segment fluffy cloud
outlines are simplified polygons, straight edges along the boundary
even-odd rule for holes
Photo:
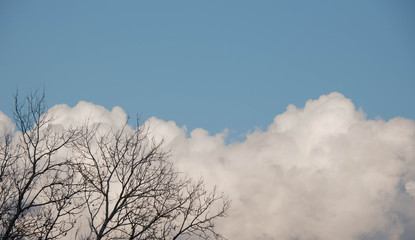
[[[202,175],[209,183],[218,185],[232,197],[233,205],[230,217],[221,223],[221,229],[231,239],[279,239],[283,240],[296,239],[344,240],[353,239],[405,239],[410,229],[415,227],[415,203],[414,199],[415,161],[415,124],[412,120],[397,118],[388,121],[378,120],[367,120],[364,113],[356,110],[352,102],[339,93],[333,93],[307,102],[303,110],[290,105],[284,113],[275,117],[274,121],[266,131],[256,131],[247,135],[245,141],[226,145],[223,133],[212,136],[204,129],[195,129],[186,138],[186,129],[177,127],[173,122],[167,122],[154,118],[148,120],[156,133],[166,138],[176,160],[181,168],[196,177]]]
[[[229,239],[323,240],[378,239],[415,239],[415,217],[415,122],[409,119],[397,118],[388,121],[378,120],[368,120],[362,111],[357,111],[351,100],[338,93],[332,93],[307,102],[304,108],[300,109],[292,105],[288,106],[286,112],[276,116],[273,122],[265,131],[257,130],[247,135],[245,141],[227,144],[225,140],[226,132],[213,135],[202,129],[195,129],[189,133],[185,127],[179,127],[172,121],[165,121],[153,117],[146,121],[156,139],[165,139],[166,143],[165,147],[171,149],[172,160],[176,162],[179,168],[195,178],[203,176],[209,186],[217,185],[233,199],[230,217],[221,221],[218,227]],[[73,108],[64,105],[58,105],[48,110],[54,112],[56,122],[65,126],[84,124],[87,119],[89,123],[101,123],[107,126],[119,127],[126,122],[126,113],[116,106],[111,112],[100,106],[85,102],[81,102]],[[0,114],[0,130],[4,126],[11,127],[8,118]]]
[[[66,127],[75,126],[80,126],[86,124],[91,125],[100,123],[104,127],[113,127],[117,128],[121,127],[126,123],[127,119],[127,114],[119,107],[114,107],[110,112],[102,106],[96,105],[95,104],[83,101],[80,101],[77,105],[72,108],[64,104],[56,105],[47,111],[52,114],[54,119],[54,123],[62,125]]]
[[[2,135],[6,133],[11,132],[14,130],[14,126],[12,120],[3,113],[0,110],[0,135]]]

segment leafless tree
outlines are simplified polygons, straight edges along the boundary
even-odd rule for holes
[[[199,239],[222,238],[214,229],[214,221],[218,218],[225,216],[229,207],[229,202],[223,194],[218,194],[214,189],[211,193],[205,190],[203,181],[194,183],[175,170],[166,153],[162,148],[162,142],[157,143],[151,138],[147,129],[143,125],[132,130],[127,124],[122,128],[117,130],[101,131],[99,126],[92,128],[85,128],[81,138],[76,144],[78,155],[78,168],[84,180],[84,199],[88,213],[89,233],[84,235],[84,239],[188,239],[195,236]]]
[[[133,130],[127,123],[121,128],[97,125],[69,128],[54,123],[53,113],[46,110],[44,93],[35,91],[21,101],[16,93],[13,111],[16,130],[1,132],[0,141],[0,240],[17,239],[139,239],[222,239],[213,226],[217,219],[226,216],[229,206],[229,200],[215,189],[207,191],[202,180],[195,182],[176,170],[167,153],[162,147],[163,141],[156,142],[146,127],[139,125]]]
[[[64,131],[55,128],[53,124],[53,117],[46,112],[44,94],[36,91],[29,95],[22,101],[15,94],[15,101],[13,110],[15,123],[17,128],[15,133],[7,132],[2,135],[0,142],[0,191],[0,239],[56,239],[65,235],[74,225],[73,216],[81,210],[81,202],[73,200],[79,190],[74,177],[75,170],[65,157],[59,157],[58,153],[70,144],[76,137],[78,131],[69,129]]]
[[[0,236],[3,236],[4,228],[7,221],[7,217],[9,213],[13,210],[14,205],[12,205],[14,196],[13,185],[11,176],[12,172],[10,168],[16,163],[18,156],[13,153],[12,140],[13,136],[10,128],[4,130],[6,131],[1,133],[2,135],[0,139],[0,223],[3,225],[0,225]]]

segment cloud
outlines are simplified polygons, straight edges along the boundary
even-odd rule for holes
[[[14,130],[14,125],[11,119],[4,114],[4,113],[0,111],[0,136],[1,136],[6,133],[13,132]]]
[[[189,132],[186,128],[177,126],[175,122],[162,120],[155,117],[149,119],[144,123],[151,128],[151,132],[157,140],[165,139],[165,147],[171,150],[172,160],[176,162],[180,169],[195,178],[203,176],[209,186],[216,185],[233,199],[230,217],[221,221],[217,228],[230,239],[320,240],[381,239],[414,239],[415,219],[415,121],[398,117],[388,121],[367,119],[363,111],[357,110],[351,100],[338,93],[332,93],[309,101],[301,109],[290,104],[285,112],[275,117],[273,122],[265,131],[257,130],[246,135],[246,140],[229,144],[225,142],[226,132],[213,135],[203,129],[195,129]],[[101,123],[107,126],[121,127],[128,117],[121,108],[116,107],[110,111],[100,106],[85,102],[81,102],[73,108],[63,105],[58,105],[48,110],[54,112],[55,122],[66,126],[84,124],[87,118],[90,124]],[[8,118],[0,114],[0,128],[11,125]]]
[[[336,239],[340,240],[357,239],[398,239],[415,226],[415,202],[413,197],[415,174],[415,124],[412,120],[397,118],[388,121],[378,120],[368,120],[362,111],[357,111],[351,100],[338,93],[332,93],[315,100],[308,101],[302,110],[290,104],[284,113],[277,116],[266,131],[256,131],[247,135],[245,141],[226,145],[224,138],[226,133],[211,135],[203,129],[196,129],[190,132],[190,137],[186,137],[186,129],[177,127],[174,122],[167,122],[154,118],[148,120],[155,133],[166,138],[175,160],[183,170],[196,177],[202,175],[208,183],[217,185],[230,195],[233,201],[231,216],[221,223],[221,229],[231,239],[319,239],[323,240]]]
[[[102,106],[96,105],[95,104],[83,101],[80,101],[77,105],[72,108],[65,104],[61,104],[53,106],[53,107],[47,111],[53,114],[54,122],[56,124],[60,124],[66,127],[73,126],[80,126],[86,124],[92,125],[100,123],[102,126],[119,128],[125,124],[127,120],[127,114],[119,107],[114,107],[110,112]]]
[[[405,188],[408,194],[413,195],[411,196],[415,197],[415,181],[410,181],[406,183]]]

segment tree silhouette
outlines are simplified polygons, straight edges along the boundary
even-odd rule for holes
[[[70,236],[81,239],[223,239],[215,230],[214,225],[216,219],[226,216],[230,203],[223,193],[219,193],[215,190],[207,191],[202,180],[194,181],[176,170],[167,153],[162,147],[163,141],[157,142],[152,138],[146,126],[138,125],[134,129],[126,123],[122,128],[104,127],[98,124],[66,129],[54,123],[53,114],[46,110],[44,94],[37,91],[20,101],[16,93],[13,111],[17,131],[5,131],[0,139],[0,239],[64,239]]]
[[[46,112],[44,95],[35,92],[20,102],[16,93],[13,111],[15,122],[18,132],[14,133],[10,132],[4,133],[0,141],[1,154],[0,197],[0,235],[2,239],[56,239],[65,235],[74,225],[74,217],[80,210],[80,204],[70,200],[81,190],[76,183],[74,177],[75,168],[64,158],[57,157],[57,152],[68,146],[77,137],[78,131],[70,129],[59,131],[54,129],[52,116]]]

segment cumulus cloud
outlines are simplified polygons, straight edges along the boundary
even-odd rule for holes
[[[14,128],[14,125],[11,119],[4,114],[4,113],[0,111],[0,135],[6,134],[10,132],[13,132]]]
[[[411,196],[415,197],[415,181],[410,181],[406,183],[405,188],[408,194],[413,195]]]
[[[80,126],[85,124],[92,125],[96,124],[100,124],[104,127],[113,127],[117,128],[121,127],[126,123],[127,119],[127,114],[119,107],[115,107],[110,111],[103,107],[95,104],[83,101],[80,101],[77,105],[72,108],[65,104],[61,104],[53,106],[53,107],[47,111],[53,115],[54,123],[63,125],[65,127],[76,126]]]
[[[258,130],[247,135],[245,141],[226,145],[224,138],[225,133],[213,135],[202,129],[196,129],[190,132],[190,137],[186,137],[186,129],[177,127],[174,122],[167,122],[154,118],[148,120],[158,135],[166,137],[175,159],[183,170],[194,176],[204,176],[209,183],[218,185],[233,198],[232,215],[221,224],[221,228],[230,239],[319,239],[323,240],[336,239],[401,239],[414,226],[415,214],[415,202],[413,198],[415,174],[415,125],[413,120],[397,118],[388,121],[378,120],[368,120],[362,111],[357,111],[351,100],[338,93],[333,93],[307,102],[302,110],[290,104],[284,113],[277,116],[265,132]]]
[[[229,218],[222,220],[218,226],[221,232],[230,239],[320,240],[381,239],[414,239],[415,219],[415,121],[398,117],[388,121],[367,119],[363,111],[357,110],[351,100],[338,93],[331,93],[309,101],[301,109],[290,104],[285,112],[275,117],[273,122],[265,131],[257,130],[248,134],[245,141],[227,144],[225,140],[226,132],[212,134],[203,129],[195,129],[189,132],[185,127],[178,126],[172,121],[166,121],[153,117],[145,122],[156,139],[165,139],[165,147],[171,150],[172,159],[182,171],[195,178],[203,177],[210,186],[216,185],[231,197],[232,205]],[[118,127],[124,124],[127,118],[125,112],[117,106],[111,112],[100,106],[85,102],[81,102],[73,108],[63,105],[56,105],[48,111],[53,111],[56,123],[66,126],[84,124],[87,119],[90,124],[100,123],[110,127]],[[10,123],[7,117],[0,114],[0,129]]]

